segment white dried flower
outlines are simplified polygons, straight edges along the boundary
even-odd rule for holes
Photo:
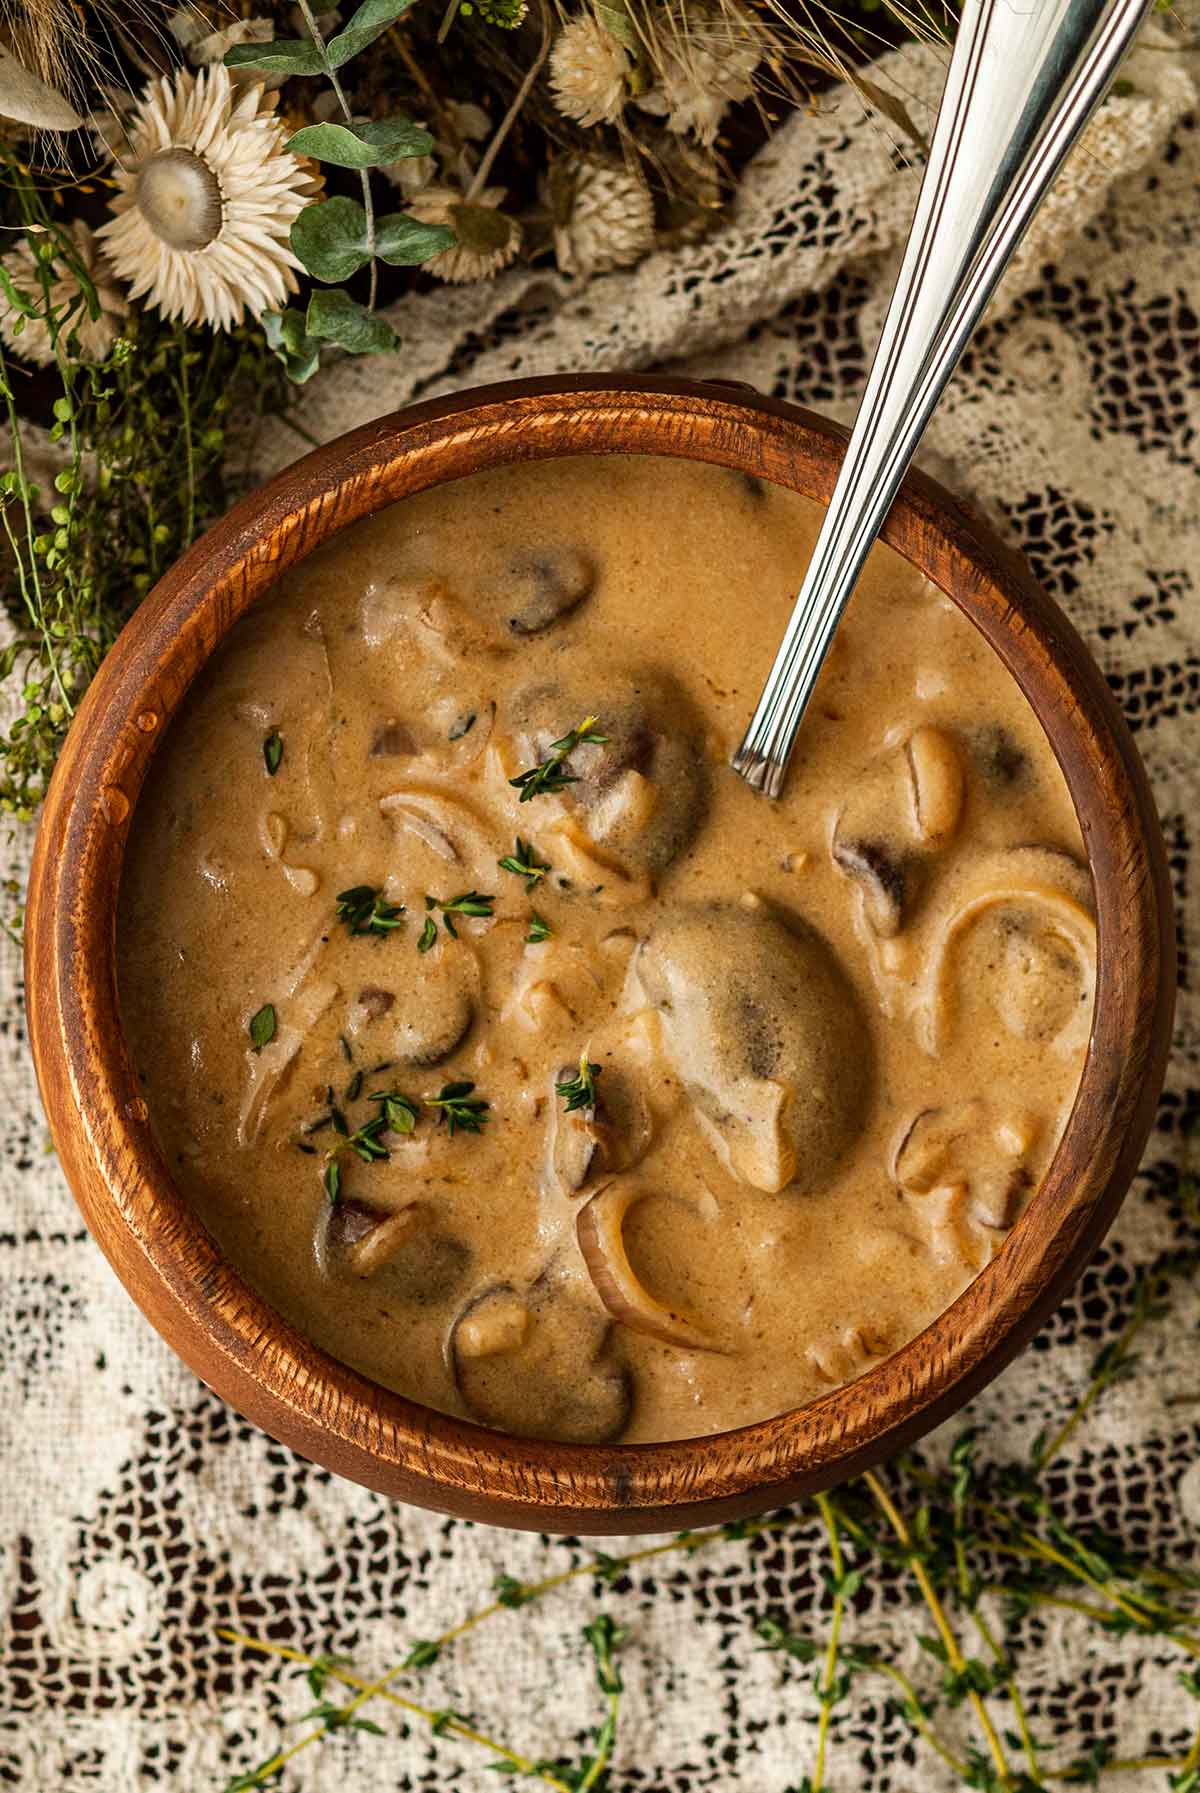
[[[235,22],[199,38],[188,50],[188,59],[193,65],[202,67],[221,62],[230,48],[243,43],[265,43],[277,37],[277,29],[269,17],[253,17]],[[247,67],[229,69],[229,73],[234,86],[259,84],[267,91],[272,91],[282,86],[286,76],[282,74],[268,75]]]
[[[560,112],[584,126],[617,122],[629,96],[627,80],[633,66],[625,49],[593,16],[581,15],[568,22],[557,35],[550,59],[550,83],[555,103]]]
[[[129,126],[129,155],[115,171],[119,192],[112,202],[113,218],[98,231],[118,276],[129,284],[131,298],[145,297],[165,317],[225,329],[282,304],[297,287],[293,271],[301,266],[288,245],[290,226],[319,185],[305,164],[282,149],[283,127],[271,112],[275,101],[258,86],[235,91],[225,67],[216,64],[194,75],[185,69],[151,84]]]
[[[521,226],[499,209],[507,193],[502,187],[485,188],[468,200],[460,189],[446,186],[430,186],[415,195],[407,205],[408,214],[422,222],[447,226],[456,233],[457,243],[426,262],[425,270],[450,283],[465,283],[494,276],[514,259],[521,244]]]
[[[81,299],[83,289],[77,275],[61,255],[49,264],[51,274],[48,296],[44,292],[34,248],[25,238],[2,262],[16,289],[44,314],[48,300],[61,340],[76,337],[80,358],[94,363],[106,360],[129,310],[90,228],[80,220],[66,227],[93,288],[100,311],[93,319]],[[0,339],[23,359],[40,366],[52,365],[56,358],[53,333],[45,315],[29,316],[20,311],[0,288]]]
[[[754,90],[753,76],[766,50],[767,40],[758,20],[732,0],[714,0],[714,4],[691,4],[677,17],[668,9],[664,12],[651,53],[657,74],[653,86],[637,100],[645,111],[664,118],[668,129],[676,134],[692,133],[701,144],[713,144],[726,106],[750,97]]]
[[[557,263],[562,272],[584,276],[630,265],[641,259],[655,244],[653,199],[644,181],[622,164],[592,157],[566,158],[556,164],[551,183],[551,203],[554,220],[554,249]]]

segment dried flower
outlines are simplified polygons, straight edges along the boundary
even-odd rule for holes
[[[94,290],[99,309],[97,317],[90,318],[79,277],[62,254],[43,265],[26,237],[2,262],[16,289],[36,308],[38,315],[28,315],[15,306],[6,291],[0,290],[0,339],[23,359],[44,367],[55,362],[54,332],[46,315],[47,301],[56,321],[56,330],[65,338],[75,336],[81,358],[95,363],[106,359],[117,337],[128,307],[89,227],[79,220],[66,227],[78,258]],[[47,265],[51,275],[46,295],[38,267]]]
[[[188,47],[188,59],[195,66],[201,67],[222,62],[228,50],[241,43],[262,43],[270,41],[278,35],[274,22],[269,17],[253,17],[235,21],[200,38]],[[286,78],[283,74],[268,76],[248,68],[234,68],[229,71],[233,85],[262,85],[267,92],[282,86]]]
[[[767,37],[757,20],[734,0],[690,3],[684,6],[664,8],[648,51],[656,74],[652,87],[638,98],[638,104],[653,115],[665,118],[668,130],[680,134],[691,132],[703,145],[714,142],[721,119],[728,105],[748,98],[754,91],[753,76],[767,48]]]
[[[453,230],[457,239],[455,246],[440,253],[426,264],[427,270],[439,278],[452,283],[464,283],[493,276],[515,259],[521,242],[521,226],[498,208],[506,195],[504,187],[486,188],[468,198],[459,189],[441,185],[427,187],[412,198],[407,207],[409,214],[423,223],[446,225]]]
[[[617,122],[629,96],[627,81],[633,67],[626,49],[593,17],[581,14],[567,23],[558,34],[550,57],[550,82],[556,107],[566,116],[585,126]]]
[[[292,270],[300,266],[287,243],[290,226],[318,184],[305,164],[281,148],[282,126],[272,115],[273,100],[258,86],[236,91],[224,66],[214,65],[194,75],[185,69],[151,84],[129,126],[130,155],[115,177],[120,190],[111,205],[116,216],[99,230],[117,275],[130,284],[130,298],[144,297],[166,317],[228,330],[249,315],[280,307],[297,286]]]
[[[549,182],[556,262],[563,272],[584,276],[633,264],[655,245],[653,200],[645,182],[621,163],[587,156],[561,158],[555,165]]]

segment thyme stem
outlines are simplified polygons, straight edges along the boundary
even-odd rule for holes
[[[828,1737],[832,1713],[831,1696],[836,1677],[840,1636],[845,1607],[841,1584],[845,1566],[836,1517],[827,1494],[818,1494],[815,1500],[828,1536],[831,1561],[836,1583],[828,1644],[823,1676],[815,1761],[811,1782],[812,1793],[821,1793],[824,1782]]]
[[[906,1522],[873,1471],[867,1471],[862,1478],[906,1551],[909,1565],[944,1645],[948,1664],[959,1675],[966,1676],[966,1663],[957,1639]],[[973,1688],[968,1688],[968,1698],[974,1710],[1001,1781],[1006,1784],[1011,1777],[1004,1749],[983,1699]]]

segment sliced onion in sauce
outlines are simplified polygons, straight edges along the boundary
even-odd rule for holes
[[[591,1197],[577,1216],[576,1231],[581,1253],[597,1294],[612,1318],[630,1329],[684,1348],[717,1351],[723,1349],[697,1321],[668,1307],[651,1294],[637,1276],[628,1257],[624,1239],[624,1223],[631,1209],[650,1193],[631,1184],[612,1183]]]

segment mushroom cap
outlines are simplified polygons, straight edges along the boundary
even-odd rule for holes
[[[506,723],[518,743],[522,764],[538,764],[560,738],[586,714],[595,714],[608,741],[602,746],[584,745],[568,757],[564,768],[577,779],[564,794],[568,806],[602,859],[614,859],[633,874],[657,876],[687,847],[706,814],[709,792],[701,724],[683,691],[667,676],[638,667],[621,674],[593,676],[584,692],[558,682],[538,684],[514,695]]]
[[[637,967],[643,991],[660,1013],[665,1047],[703,1125],[733,1174],[752,1186],[773,1193],[791,1184],[808,1191],[826,1186],[863,1126],[874,1080],[871,1035],[854,989],[828,944],[807,924],[774,911],[715,903],[665,910],[639,953]]]
[[[557,1280],[544,1277],[523,1293],[506,1284],[495,1284],[476,1295],[461,1312],[449,1336],[449,1359],[457,1388],[471,1416],[487,1425],[514,1435],[578,1443],[604,1443],[618,1438],[628,1424],[633,1394],[630,1373],[611,1349],[612,1325],[608,1315]]]

